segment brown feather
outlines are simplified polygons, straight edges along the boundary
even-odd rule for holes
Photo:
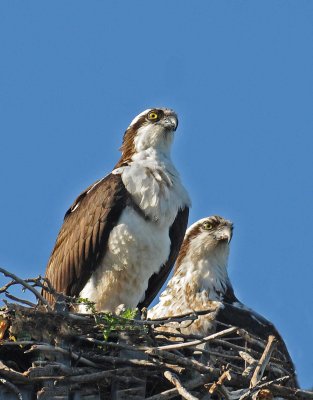
[[[197,236],[200,232],[201,228],[201,225],[196,225],[186,236],[185,240],[183,240],[176,263],[175,267],[175,271],[177,271],[183,259],[185,258],[189,251],[190,244],[193,238]]]
[[[49,259],[46,271],[46,276],[57,291],[62,292],[67,295],[73,296],[77,296],[86,284],[92,273],[97,266],[98,261],[104,256],[109,235],[112,229],[116,224],[126,204],[129,195],[122,182],[120,175],[110,174],[105,178],[92,185],[79,195],[69,210],[65,214],[64,222],[58,235],[54,249]],[[49,302],[53,302],[52,296],[45,292],[43,294]]]
[[[118,168],[126,164],[131,161],[132,156],[134,155],[136,151],[135,148],[134,139],[136,135],[138,130],[144,123],[146,119],[146,115],[142,115],[134,124],[129,126],[127,130],[125,132],[123,138],[123,142],[121,147],[120,150],[122,153],[122,155],[119,161],[114,168]]]

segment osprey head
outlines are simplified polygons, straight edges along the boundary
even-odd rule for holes
[[[177,262],[177,268],[185,257],[189,255],[194,258],[200,259],[204,259],[213,257],[220,260],[224,265],[224,262],[226,266],[229,252],[229,244],[232,238],[233,226],[232,222],[216,215],[199,220],[188,228],[185,237]]]
[[[198,222],[200,231],[205,232],[208,238],[208,240],[212,242],[216,246],[225,243],[229,244],[232,238],[233,228],[233,223],[230,221],[223,218],[219,216],[212,216],[199,221]]]
[[[150,149],[163,152],[164,153],[168,153],[173,139],[173,134],[178,125],[178,119],[176,114],[173,110],[165,108],[155,108],[151,109],[147,109],[134,118],[124,134],[123,143],[120,150],[122,151],[122,157],[117,166],[120,166],[124,163],[132,159],[134,154]]]

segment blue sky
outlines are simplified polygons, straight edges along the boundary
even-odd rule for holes
[[[312,313],[313,271],[312,252],[313,230],[313,156],[313,1],[246,0],[142,1],[24,1],[4,0],[0,4],[0,134],[0,186],[0,265],[24,277],[35,276],[44,271],[65,211],[81,190],[110,171],[117,161],[123,132],[133,117],[147,107],[164,106],[176,109],[180,122],[173,149],[173,157],[193,201],[190,223],[207,215],[218,214],[233,220],[235,227],[230,259],[230,273],[238,298],[275,323],[285,340],[294,359],[302,387],[313,386]],[[6,281],[1,275],[0,285]]]

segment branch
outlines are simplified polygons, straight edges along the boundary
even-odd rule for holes
[[[3,378],[1,378],[0,381],[4,386],[8,388],[11,392],[15,393],[19,400],[23,400],[23,397],[19,390],[15,385]]]
[[[227,335],[238,330],[237,329],[236,327],[232,327],[217,333],[208,336],[201,339],[189,342],[176,344],[172,345],[162,346],[156,347],[156,349],[161,350],[165,350],[176,349],[194,346],[213,340]]]
[[[169,371],[165,371],[164,374],[165,378],[169,381],[176,387],[178,392],[184,399],[189,400],[199,400],[198,398],[194,396],[190,393],[187,390],[181,383],[177,376]]]
[[[96,368],[100,368],[100,366],[90,361],[85,358],[81,357],[77,354],[64,349],[60,347],[49,345],[34,345],[28,350],[24,352],[26,353],[30,353],[35,351],[52,352],[58,352],[67,355],[71,357],[75,360],[80,360],[78,361],[86,365]]]
[[[184,383],[185,388],[191,390],[203,385],[208,382],[211,378],[211,374],[207,374],[205,375],[201,375],[198,377],[188,381]],[[150,397],[145,400],[167,400],[177,396],[178,392],[177,388],[173,388],[175,389],[170,389],[165,391],[161,393]]]
[[[52,309],[51,307],[45,298],[32,286],[24,280],[16,276],[15,274],[11,273],[4,269],[0,267],[0,272],[4,274],[4,275],[13,279],[24,287],[31,291],[36,297],[38,299],[45,305],[46,305],[47,309],[51,311]]]
[[[277,344],[277,341],[275,337],[276,336],[270,335],[268,339],[268,342],[260,359],[256,367],[250,382],[250,388],[251,388],[255,387],[260,380],[261,380],[264,373],[266,367],[270,360],[271,356],[272,353]]]

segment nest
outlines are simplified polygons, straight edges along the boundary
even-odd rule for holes
[[[279,343],[272,334],[265,341],[242,329],[222,323],[217,323],[218,331],[206,337],[182,334],[179,327],[191,324],[211,310],[157,320],[147,320],[144,311],[140,318],[127,311],[117,315],[98,313],[93,310],[91,314],[81,314],[70,311],[74,299],[56,293],[46,280],[41,277],[23,280],[4,270],[0,271],[13,279],[0,289],[13,303],[3,300],[5,305],[0,312],[0,398],[11,399],[84,399],[88,400],[107,399],[140,399],[159,400],[182,398],[192,400],[203,399],[272,399],[277,396],[286,399],[313,399],[313,392],[304,391],[297,388],[292,371],[279,347]],[[40,306],[11,295],[9,289],[17,283],[34,293],[41,302]],[[58,300],[53,310],[35,287],[50,291]]]

